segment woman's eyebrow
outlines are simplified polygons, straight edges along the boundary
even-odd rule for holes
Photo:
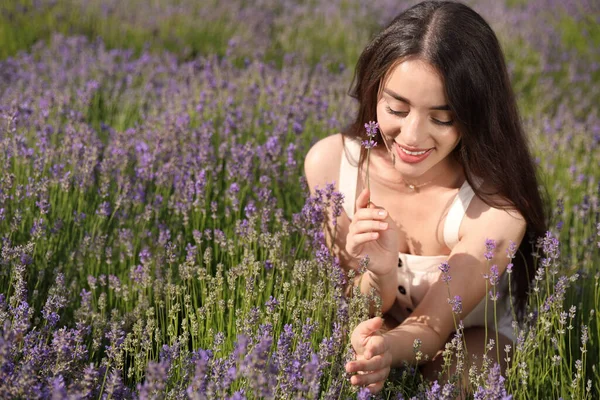
[[[384,92],[392,97],[397,100],[405,103],[411,106],[411,102],[406,98],[396,93],[391,90],[386,88]],[[449,105],[440,105],[438,106],[434,106],[429,109],[432,110],[450,111]]]

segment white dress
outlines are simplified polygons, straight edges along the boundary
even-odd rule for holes
[[[423,298],[431,285],[439,279],[441,273],[439,269],[440,264],[448,260],[448,255],[424,256],[415,255],[399,252],[397,274],[399,284],[396,296],[396,301],[388,313],[400,322],[410,315]],[[354,213],[358,175],[358,163],[360,152],[360,144],[356,141],[345,138],[345,148],[340,167],[339,190],[344,196],[343,209],[351,220]],[[475,193],[467,181],[465,181],[451,205],[445,221],[443,235],[446,245],[451,249],[458,243],[460,224]],[[501,296],[496,305],[496,314],[498,318],[498,331],[510,339],[515,340],[510,307],[505,289],[508,284],[508,276],[505,272],[501,277],[497,289]],[[463,323],[465,328],[485,325],[485,297],[467,316],[463,316]],[[494,315],[493,302],[488,297],[488,328],[494,329]],[[453,312],[448,304],[448,313]]]

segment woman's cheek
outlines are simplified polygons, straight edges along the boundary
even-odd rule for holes
[[[399,133],[400,129],[400,121],[398,118],[391,115],[387,111],[382,111],[380,114],[378,111],[378,120],[381,131],[387,136],[395,136]]]

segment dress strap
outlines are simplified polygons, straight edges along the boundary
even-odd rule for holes
[[[360,155],[360,144],[355,140],[344,138],[343,154],[342,154],[341,160],[338,191],[344,195],[343,208],[349,218],[352,219],[354,213],[358,175],[358,163]]]
[[[475,194],[472,188],[466,180],[465,180],[449,209],[444,225],[444,230],[443,235],[446,245],[451,249],[459,242],[459,231],[461,223],[465,215],[469,205]]]

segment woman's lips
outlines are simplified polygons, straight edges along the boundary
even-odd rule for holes
[[[396,143],[395,144],[396,152],[399,158],[404,162],[412,164],[421,162],[426,159],[434,148],[427,149],[423,149],[407,148]]]

